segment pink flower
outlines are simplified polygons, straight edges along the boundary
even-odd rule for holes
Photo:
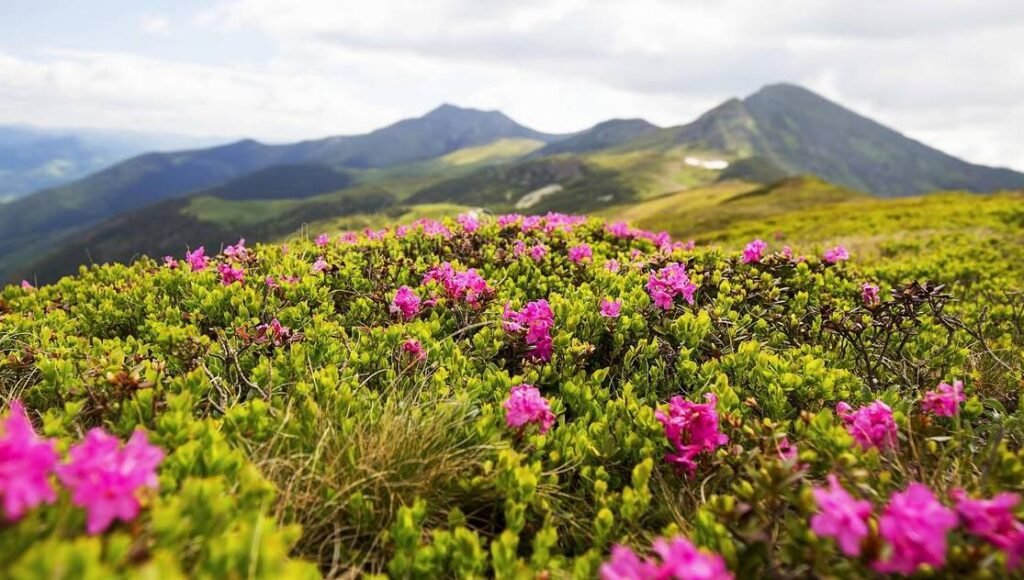
[[[99,427],[89,431],[83,441],[72,447],[69,452],[69,462],[56,468],[61,481],[71,492],[72,502],[87,511],[87,530],[90,535],[104,532],[117,518],[128,523],[138,515],[140,508],[138,493],[144,487],[156,489],[157,485],[156,469],[165,456],[162,450],[150,444],[142,431],[136,431],[122,449],[120,441]]]
[[[926,392],[921,403],[922,409],[937,416],[952,417],[956,415],[959,409],[959,404],[966,400],[962,381],[955,381],[952,385],[945,383],[940,383],[935,390]]]
[[[509,396],[503,405],[506,412],[506,422],[508,427],[521,430],[528,424],[536,424],[541,434],[546,433],[554,422],[556,417],[550,410],[548,401],[540,395],[539,390],[532,385],[522,384],[512,388]]]
[[[23,290],[29,291],[34,289],[34,287],[31,283],[26,280],[23,279],[20,285]]]
[[[16,521],[27,511],[42,503],[53,503],[56,499],[56,494],[48,478],[59,460],[55,441],[38,437],[20,402],[11,400],[7,417],[0,425],[0,498],[7,521]]]
[[[419,340],[409,338],[402,343],[402,351],[411,355],[414,361],[421,361],[426,359],[426,354]]]
[[[784,258],[789,259],[793,259],[793,251],[790,245],[784,245],[780,253]]]
[[[517,240],[513,246],[513,255],[518,258],[519,257],[526,253],[527,249],[525,242],[521,240]]]
[[[798,456],[798,450],[795,444],[789,441],[788,437],[784,436],[777,441],[777,452],[780,459],[786,462],[792,462],[796,460]]]
[[[616,545],[612,547],[610,559],[600,566],[600,576],[602,580],[627,580],[650,579],[658,578],[658,566],[649,560],[641,560],[633,550],[625,546]]]
[[[586,260],[592,259],[592,249],[588,244],[584,243],[569,248],[568,253],[569,259],[574,263],[578,264]]]
[[[685,270],[685,266],[678,263],[672,263],[650,275],[646,287],[649,294],[657,307],[667,310],[671,310],[675,296],[682,296],[689,304],[693,304],[696,285],[692,284]]]
[[[846,402],[840,402],[836,408],[837,415],[841,418],[850,434],[862,448],[867,449],[874,447],[882,449],[893,448],[897,446],[897,427],[891,409],[881,401],[877,400],[855,411]]]
[[[621,306],[621,300],[613,300],[606,298],[600,302],[600,316],[607,318],[617,318],[620,316]]]
[[[325,233],[321,233],[315,238],[314,242],[316,246],[322,247],[328,245],[330,240],[329,236]]]
[[[397,291],[390,305],[390,312],[393,314],[400,314],[405,320],[409,320],[415,317],[421,311],[421,299],[410,287],[402,285]]]
[[[811,528],[817,536],[833,538],[837,541],[842,552],[848,556],[859,556],[861,549],[861,543],[869,533],[868,520],[873,506],[867,501],[854,499],[839,483],[835,475],[831,474],[827,476],[829,488],[817,487],[811,490],[820,512],[811,518]]]
[[[944,565],[947,545],[946,534],[958,524],[958,518],[954,511],[942,505],[926,485],[914,482],[910,484],[906,491],[894,494],[879,520],[879,534],[888,544],[888,549],[883,551],[883,557],[874,564],[875,569],[882,572],[910,575],[918,570],[920,566],[926,564],[938,569]]]
[[[527,303],[520,311],[513,310],[509,304],[505,305],[503,316],[503,328],[509,333],[521,333],[525,331],[524,340],[531,348],[530,355],[534,360],[545,362],[551,359],[553,347],[551,332],[554,325],[554,315],[547,301],[543,299]]]
[[[536,262],[541,262],[548,253],[548,248],[543,244],[535,244],[530,250],[530,254],[531,258]]]
[[[475,307],[493,294],[493,290],[482,276],[475,269],[471,268],[465,271],[456,271],[449,262],[445,262],[429,270],[423,278],[423,283],[435,282],[443,287],[448,298],[452,300],[463,301]]]
[[[658,537],[651,546],[661,561],[650,558],[641,560],[632,549],[619,545],[613,546],[610,559],[600,567],[600,576],[602,580],[660,580],[664,579],[707,580],[727,580],[733,578],[721,556],[700,550],[685,537],[678,536],[669,540]]]
[[[173,256],[167,255],[169,256],[164,256],[163,261],[166,267],[170,269],[175,269],[179,267],[179,263]]]
[[[248,252],[245,246],[245,239],[241,238],[235,246],[227,246],[223,252],[226,257],[241,261],[245,261],[248,257]]]
[[[473,233],[480,227],[480,223],[475,212],[469,212],[457,216],[457,221],[467,233]]]
[[[626,223],[621,221],[612,223],[606,225],[605,229],[608,233],[617,238],[627,238],[631,236],[631,227]]]
[[[266,343],[270,343],[276,346],[280,346],[286,342],[292,341],[293,337],[293,333],[291,329],[282,325],[275,317],[270,323],[262,324],[257,327],[253,342],[260,344]]]
[[[265,276],[265,283],[268,288],[278,288],[280,287],[273,276]]]
[[[312,273],[318,273],[322,272],[330,267],[322,255],[316,259],[311,268]]]
[[[660,410],[655,411],[656,419],[663,424],[666,437],[676,450],[664,456],[667,461],[677,464],[680,469],[685,470],[691,477],[696,471],[697,465],[695,459],[702,452],[712,452],[718,447],[727,443],[729,438],[719,430],[719,419],[716,408],[717,400],[714,394],[708,392],[705,396],[707,403],[694,403],[679,396],[674,396],[670,399],[668,416]]]
[[[1024,552],[1024,525],[1015,518],[1013,510],[1021,500],[1019,494],[1006,492],[997,494],[991,499],[972,499],[961,489],[956,489],[950,493],[956,502],[956,509],[968,532],[986,541],[1007,554],[1007,566],[1012,569],[1017,567]]]
[[[226,263],[218,264],[218,269],[222,284],[226,286],[235,283],[235,282],[244,283],[244,270],[240,267],[236,268]]]
[[[862,301],[867,306],[874,306],[880,303],[879,287],[876,285],[868,283],[864,283],[861,288]]]
[[[838,263],[840,261],[844,261],[849,259],[849,254],[845,247],[840,245],[833,248],[826,250],[823,255],[822,260],[827,263],[832,264]]]
[[[185,260],[188,262],[192,271],[202,271],[209,265],[209,258],[205,256],[205,248],[201,246],[194,250],[195,251],[186,252]]]
[[[604,264],[604,268],[608,271],[612,273],[618,273],[621,267],[619,261],[615,259],[608,259]]]
[[[755,239],[746,245],[742,254],[742,262],[747,264],[760,262],[763,257],[763,253],[767,249],[767,245],[762,239]]]

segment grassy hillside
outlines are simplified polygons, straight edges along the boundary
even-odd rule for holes
[[[632,577],[639,567],[718,570],[718,577],[871,577],[884,569],[963,577],[1002,577],[1017,571],[1013,548],[976,528],[966,516],[988,505],[971,501],[1024,491],[1024,334],[1024,243],[1020,194],[980,198],[952,194],[918,200],[857,199],[779,213],[768,223],[733,221],[701,236],[722,240],[725,247],[655,246],[651,233],[560,215],[431,221],[319,245],[297,238],[169,266],[152,261],[91,267],[52,286],[0,290],[0,495],[17,485],[50,486],[12,517],[8,502],[0,532],[0,577],[112,577],[337,578],[381,573],[394,577]],[[786,196],[784,185],[771,190],[720,183],[717,208]],[[1011,541],[1024,526],[1008,503],[990,508]],[[820,250],[840,241],[850,244],[851,260],[826,263]],[[744,258],[738,250],[757,234],[770,242],[762,255]],[[127,506],[109,521],[96,519],[111,496]],[[837,505],[848,507],[842,536],[828,525]],[[865,299],[864,284],[878,285],[878,298]],[[31,428],[55,446],[25,436]]]

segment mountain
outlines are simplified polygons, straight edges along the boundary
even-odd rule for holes
[[[532,157],[539,157],[567,153],[582,153],[614,147],[633,140],[643,135],[658,131],[658,127],[642,119],[613,119],[598,124],[593,127],[566,138],[551,143],[532,153]]]
[[[59,129],[35,127],[24,125],[0,125],[0,202],[11,200],[35,191],[69,182],[145,151],[209,144],[213,139],[171,135],[88,129]]]
[[[706,113],[691,124],[665,130],[660,139],[676,144],[701,147],[742,157],[755,155],[793,174],[813,174],[837,184],[887,197],[912,195],[939,190],[960,190],[983,192],[1024,187],[1024,174],[1007,169],[971,164],[920,143],[803,88],[787,84],[768,85],[744,100],[732,99]]]
[[[549,142],[560,137],[538,132],[516,123],[502,113],[443,105],[421,117],[404,120],[364,135],[334,137],[285,145],[267,145],[249,139],[217,147],[170,153],[152,153],[138,156],[71,183],[39,192],[0,206],[0,280],[68,235],[110,217],[178,196],[216,186],[249,173],[277,165],[314,163],[338,168],[362,169],[388,167],[431,159],[463,148],[482,145],[501,139],[526,139]]]

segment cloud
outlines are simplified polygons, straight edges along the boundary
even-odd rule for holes
[[[163,36],[167,35],[170,29],[170,20],[166,16],[149,14],[142,17],[140,21],[140,27],[144,33],[156,36]]]
[[[299,6],[289,0],[229,0],[174,21],[174,34],[202,35],[214,46],[257,37],[272,47],[267,58],[245,62],[181,62],[161,57],[66,47],[36,55],[7,55],[7,69],[0,53],[0,118],[24,117],[29,109],[36,118],[87,119],[109,124],[123,118],[198,131],[281,139],[363,131],[404,116],[418,115],[441,102],[500,109],[523,122],[551,132],[573,131],[610,117],[644,117],[663,125],[683,123],[726,98],[748,94],[764,84],[783,81],[801,83],[925,142],[974,161],[1024,167],[1024,151],[1013,137],[1024,132],[1024,59],[1014,58],[1019,38],[1024,37],[1024,3],[1014,0],[932,2],[925,0],[852,1],[666,0],[419,0],[306,0]],[[170,19],[150,21],[141,28],[168,32]]]

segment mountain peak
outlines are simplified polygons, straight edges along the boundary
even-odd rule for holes
[[[473,116],[488,116],[498,118],[508,118],[504,114],[499,111],[491,110],[487,111],[473,108],[462,107],[448,103],[444,103],[439,106],[426,113],[422,118],[433,119],[444,119],[461,118]]]

